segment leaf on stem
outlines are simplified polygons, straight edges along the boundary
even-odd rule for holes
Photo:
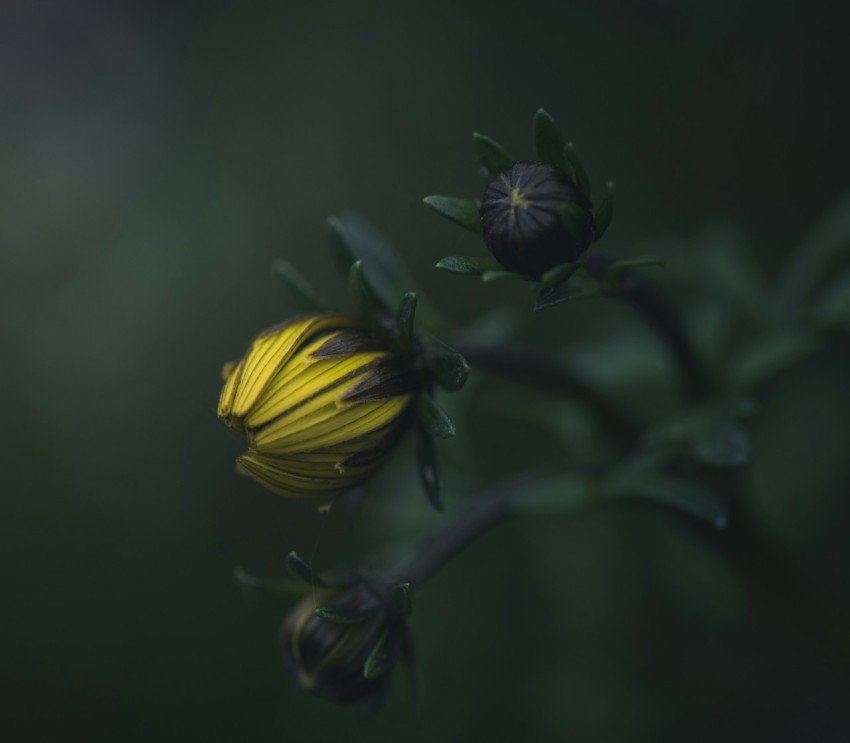
[[[480,133],[473,133],[473,141],[477,155],[481,164],[493,178],[512,167],[515,161],[499,144],[492,139]]]
[[[602,238],[610,225],[613,217],[614,204],[613,200],[614,184],[611,180],[606,183],[606,193],[599,206],[596,210],[593,217],[593,230],[595,239],[598,240]]]
[[[290,551],[286,558],[286,566],[292,575],[310,586],[319,587],[326,587],[326,583],[320,578],[313,568],[311,564],[299,556],[296,551]]]
[[[830,283],[816,300],[812,309],[812,314],[816,321],[828,327],[839,327],[850,328],[850,272],[849,270]]]
[[[415,338],[415,317],[417,302],[417,297],[415,293],[406,293],[399,304],[396,314],[396,323],[399,334],[403,341],[409,345],[413,343]]]
[[[358,624],[364,621],[370,617],[373,613],[359,614],[350,614],[333,605],[320,606],[315,609],[313,613],[320,618],[333,624],[346,625]]]
[[[481,276],[481,280],[485,283],[489,283],[509,279],[513,280],[532,281],[534,280],[527,275],[503,269],[486,270]]]
[[[503,266],[499,262],[492,258],[488,257],[466,256],[449,256],[442,259],[436,264],[436,268],[458,274],[476,276],[481,276],[486,272],[494,270],[503,270]]]
[[[391,243],[365,219],[357,214],[343,213],[329,218],[327,222],[332,257],[340,273],[344,278],[348,276],[351,265],[358,260],[362,261],[364,270],[371,286],[387,307],[395,307],[404,293],[415,286],[412,278]]]
[[[272,267],[274,273],[285,285],[298,310],[309,312],[327,312],[327,306],[321,299],[309,283],[287,260],[278,259],[273,262]]]
[[[429,345],[429,355],[431,367],[438,384],[448,391],[455,392],[462,389],[468,378],[470,368],[461,354],[436,339],[431,339]]]
[[[389,627],[382,634],[367,658],[364,665],[363,674],[366,679],[373,679],[378,677],[386,671],[388,658],[386,651],[386,646],[389,633]]]
[[[732,358],[727,368],[728,379],[733,385],[746,389],[751,387],[782,371],[810,354],[818,348],[821,339],[811,331],[799,329],[793,329],[751,340]]]
[[[550,287],[562,283],[567,280],[581,267],[581,263],[577,262],[568,262],[557,265],[544,273],[541,278],[541,284],[545,287]]]
[[[565,145],[564,152],[564,158],[572,169],[576,184],[585,202],[589,204],[591,199],[591,186],[589,178],[575,150],[573,142],[569,142]]]
[[[369,281],[363,268],[362,261],[357,261],[351,265],[349,276],[349,290],[356,307],[365,316],[373,319],[389,314],[388,306],[382,301]]]
[[[302,596],[309,591],[309,587],[299,581],[287,580],[272,580],[259,578],[246,572],[240,568],[236,568],[233,575],[236,581],[242,586],[253,591],[260,592],[284,598],[296,598]]]
[[[405,582],[395,585],[390,591],[389,596],[389,600],[404,616],[408,617],[412,614],[413,604],[413,593],[410,583]]]
[[[440,215],[460,226],[477,234],[481,234],[482,230],[481,220],[478,207],[474,201],[462,198],[439,195],[432,195],[424,198],[424,203]]]
[[[537,159],[550,164],[566,171],[566,163],[564,155],[565,142],[561,132],[548,112],[541,108],[535,113],[533,125],[533,137],[535,154]]]
[[[664,262],[659,257],[647,256],[630,259],[623,259],[612,262],[605,272],[605,279],[615,279],[625,271],[641,268],[652,267],[660,267],[664,266]]]
[[[728,521],[728,509],[722,497],[700,482],[670,476],[658,475],[653,477],[637,480],[621,487],[607,491],[607,497],[614,499],[644,499],[670,506],[685,513],[708,521],[717,528],[724,528]]]
[[[433,399],[429,394],[420,394],[418,400],[418,413],[420,422],[426,431],[439,438],[448,438],[453,437],[456,433],[455,427],[448,415]]]
[[[592,297],[601,293],[601,289],[598,283],[591,279],[580,274],[576,274],[568,282],[553,286],[544,286],[537,292],[533,311],[538,312],[564,302]]]
[[[420,478],[427,498],[432,507],[439,512],[444,510],[441,491],[441,479],[438,465],[435,442],[433,436],[428,432],[420,427],[418,431],[416,452]]]

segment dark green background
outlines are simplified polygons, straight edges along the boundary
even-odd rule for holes
[[[252,335],[290,311],[268,268],[278,255],[297,263],[331,301],[343,301],[325,249],[324,216],[342,209],[360,210],[395,240],[426,291],[459,323],[503,298],[526,308],[529,294],[516,286],[489,288],[433,271],[436,258],[481,250],[475,240],[445,224],[420,204],[426,193],[478,193],[470,132],[484,130],[522,157],[530,156],[530,115],[544,105],[575,140],[591,173],[617,182],[617,217],[605,245],[625,254],[642,238],[667,237],[685,242],[718,215],[741,227],[770,277],[817,217],[846,191],[849,166],[846,27],[828,2],[680,3],[664,0],[547,3],[166,3],[20,2],[0,6],[0,270],[4,399],[2,553],[2,717],[14,740],[513,740],[642,741],[721,740],[848,740],[847,687],[828,662],[755,604],[733,569],[693,539],[679,517],[651,508],[518,520],[469,550],[419,594],[414,626],[426,696],[422,725],[415,728],[406,682],[399,673],[382,716],[370,722],[297,691],[279,667],[275,635],[285,608],[249,601],[229,576],[237,563],[264,575],[281,574],[284,554],[295,547],[325,568],[381,548],[427,513],[418,490],[390,486],[403,478],[401,462],[358,524],[268,494],[232,472],[241,444],[214,418],[221,363],[238,355]],[[813,357],[768,388],[755,429],[756,463],[748,473],[762,522],[796,554],[816,580],[847,598],[850,359],[846,348]],[[482,467],[518,469],[547,443],[503,423],[444,445],[449,459],[468,444]],[[563,307],[535,327],[570,335],[598,304]]]

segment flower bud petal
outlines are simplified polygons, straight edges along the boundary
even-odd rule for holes
[[[295,497],[332,492],[350,487],[373,474],[399,435],[420,380],[413,364],[383,342],[359,327],[357,321],[341,315],[321,315],[299,318],[267,330],[256,338],[245,357],[230,370],[220,397],[219,415],[230,428],[247,436],[249,452],[237,460],[240,468],[270,490]]]

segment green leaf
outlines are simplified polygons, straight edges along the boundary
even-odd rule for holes
[[[812,310],[812,314],[816,321],[827,326],[836,326],[850,328],[850,270],[829,284],[817,299]]]
[[[469,376],[470,368],[462,355],[442,343],[436,342],[430,350],[430,359],[433,372],[438,384],[448,391],[455,392],[463,388]]]
[[[454,425],[447,414],[433,399],[429,394],[420,394],[418,400],[418,407],[419,419],[425,430],[434,436],[441,438],[448,438],[453,437],[456,433]]]
[[[296,598],[302,596],[310,590],[308,586],[299,581],[285,580],[271,580],[259,578],[250,574],[239,568],[234,570],[234,577],[237,582],[244,587],[253,591],[261,592],[285,598]]]
[[[577,154],[573,142],[568,142],[564,149],[564,158],[569,164],[572,169],[575,179],[576,184],[585,202],[589,204],[591,197],[591,187],[589,178]]]
[[[363,217],[352,213],[343,213],[327,219],[332,257],[342,277],[348,277],[351,265],[358,260],[362,261],[364,270],[370,284],[383,303],[388,307],[396,306],[404,293],[415,286],[413,279],[389,241]]]
[[[490,138],[479,133],[473,133],[473,141],[477,155],[481,164],[489,173],[494,178],[503,172],[512,168],[515,161],[500,145]]]
[[[286,558],[286,564],[287,568],[293,576],[303,581],[308,585],[316,587],[326,587],[325,583],[317,574],[310,563],[301,558],[295,551],[290,551]]]
[[[432,195],[424,198],[424,203],[443,217],[477,234],[481,234],[482,229],[480,216],[478,207],[474,201],[462,198],[438,195]]]
[[[410,583],[401,583],[396,585],[390,590],[389,597],[389,601],[398,608],[403,615],[408,617],[412,614],[413,604],[413,593]]]
[[[606,183],[606,193],[601,203],[595,212],[593,218],[593,229],[595,240],[601,239],[609,227],[613,217],[614,204],[613,200],[614,184],[611,180]]]
[[[463,256],[449,256],[440,260],[436,265],[437,268],[443,270],[453,273],[465,275],[480,276],[488,271],[495,270],[503,270],[503,266],[493,258],[487,257]]]
[[[820,340],[810,331],[793,329],[780,333],[751,340],[733,357],[727,367],[728,377],[733,384],[743,388],[749,388],[784,370],[810,354],[818,347]]]
[[[565,141],[562,134],[552,118],[542,107],[536,113],[534,117],[533,132],[534,147],[537,159],[555,166],[566,172],[566,162],[564,156]]]
[[[523,274],[502,269],[497,269],[493,270],[486,270],[481,276],[481,280],[485,283],[489,283],[507,279],[529,281],[534,280],[530,277]]]
[[[707,465],[717,467],[734,467],[746,464],[751,459],[752,447],[749,435],[740,424],[731,418],[723,416],[719,418],[699,432],[692,442],[692,452],[695,459]]]
[[[850,197],[845,197],[821,218],[790,260],[779,284],[779,292],[786,306],[795,306],[808,297],[828,279],[837,274],[850,259]]]
[[[383,315],[389,314],[388,308],[380,299],[366,276],[362,263],[360,260],[351,265],[349,276],[349,291],[357,308],[364,316],[375,319]]]
[[[747,463],[751,457],[752,447],[749,435],[736,418],[751,414],[750,401],[742,400],[735,402],[726,402],[689,409],[654,427],[645,433],[643,440],[644,445],[648,450],[686,453],[702,464],[715,467],[735,467]]]
[[[418,432],[416,449],[419,474],[427,498],[432,507],[439,512],[444,510],[441,492],[441,479],[438,465],[435,442],[433,436],[423,429],[419,427]]]
[[[633,498],[650,500],[675,508],[685,513],[707,520],[718,528],[724,528],[728,521],[728,509],[721,496],[701,483],[676,477],[659,475],[629,483],[621,488],[610,490],[606,495],[612,499],[626,499]]]
[[[561,221],[564,227],[573,237],[578,242],[583,243],[588,239],[591,226],[591,221],[587,212],[579,203],[567,202],[562,205],[559,210]]]
[[[372,613],[357,615],[347,614],[332,606],[320,606],[315,609],[313,613],[320,618],[334,624],[345,625],[349,625],[361,623],[370,617]]]
[[[415,338],[415,318],[417,298],[415,293],[408,293],[404,295],[397,309],[396,316],[396,321],[399,334],[402,339],[409,344],[412,344]]]
[[[387,669],[388,658],[386,651],[386,646],[389,633],[389,628],[385,629],[367,658],[364,665],[363,674],[366,679],[375,679],[384,673]]]
[[[564,302],[588,298],[600,294],[601,290],[599,284],[591,279],[580,274],[576,274],[567,282],[555,286],[543,287],[537,292],[533,311],[538,312]]]
[[[582,265],[578,262],[567,262],[558,265],[550,269],[543,274],[541,278],[541,284],[545,287],[550,287],[562,283],[570,278]]]
[[[286,286],[298,309],[309,312],[327,312],[327,305],[321,300],[316,292],[297,270],[287,261],[282,259],[276,259],[272,265],[273,271]]]
[[[660,258],[648,256],[631,259],[625,259],[612,262],[605,272],[605,279],[614,279],[620,275],[624,271],[648,267],[663,267],[664,263]]]
[[[583,476],[574,474],[568,474],[559,476],[553,476],[527,486],[522,495],[515,502],[515,508],[519,511],[526,513],[547,515],[572,512],[583,506],[592,499],[594,492],[594,485],[591,480]]]

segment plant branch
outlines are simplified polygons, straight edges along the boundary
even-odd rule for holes
[[[579,258],[586,271],[594,278],[602,283],[609,295],[622,299],[632,304],[645,321],[667,344],[674,356],[678,365],[684,393],[689,400],[694,401],[705,397],[707,392],[707,382],[692,345],[685,332],[681,322],[681,313],[667,294],[656,284],[635,270],[624,270],[612,281],[609,275],[609,270],[614,262],[610,257],[589,250]]]
[[[450,524],[438,530],[419,545],[413,556],[387,577],[389,584],[408,582],[415,586],[422,583],[467,546],[499,523],[512,513],[516,499],[521,496],[525,488],[541,477],[544,473],[536,473],[513,478],[482,493]]]

